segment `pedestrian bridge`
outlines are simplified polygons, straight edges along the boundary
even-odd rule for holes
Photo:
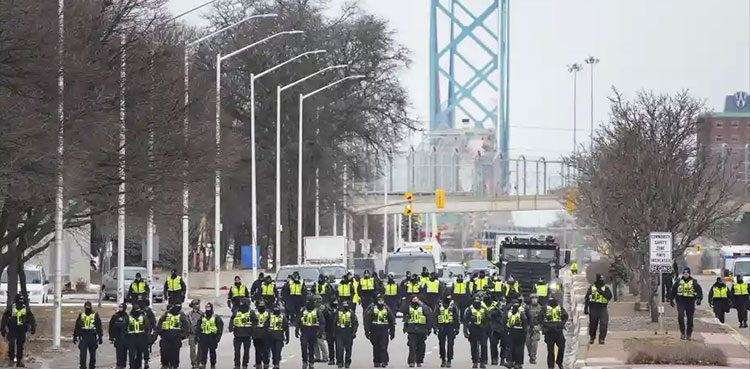
[[[445,208],[440,209],[436,207],[435,193],[415,193],[413,199],[413,212],[418,213],[460,213],[483,212],[502,212],[548,210],[564,210],[562,193],[552,193],[536,195],[501,196],[477,196],[472,193],[446,193]],[[383,194],[370,193],[352,196],[352,209],[353,213],[361,215],[390,214],[403,214],[405,203],[403,199],[403,193],[389,193],[387,206]]]

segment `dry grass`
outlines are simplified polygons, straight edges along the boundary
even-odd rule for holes
[[[678,341],[671,337],[660,337],[662,338],[644,339],[636,339],[625,342],[625,348],[628,352],[627,364],[654,365],[693,365],[716,366],[727,366],[727,357],[722,350],[718,348],[699,343],[682,341]]]

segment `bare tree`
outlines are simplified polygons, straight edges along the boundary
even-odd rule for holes
[[[577,182],[576,216],[579,222],[596,227],[608,244],[611,257],[626,264],[628,269],[637,273],[641,287],[641,298],[650,301],[653,319],[657,318],[655,305],[656,287],[649,271],[649,232],[666,231],[674,235],[673,255],[678,258],[697,237],[722,231],[729,220],[736,216],[739,206],[731,199],[733,180],[727,158],[710,156],[696,143],[696,122],[704,110],[704,104],[684,91],[671,95],[659,95],[642,90],[631,102],[615,89],[611,102],[610,121],[600,131],[595,140],[592,151],[580,154],[572,160],[578,171]]]

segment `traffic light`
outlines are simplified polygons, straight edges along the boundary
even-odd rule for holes
[[[567,204],[566,209],[568,213],[573,213],[571,212],[575,211],[576,206],[575,201],[575,191],[571,189],[567,191]]]
[[[700,244],[696,244],[695,248],[697,252],[699,252],[700,253],[702,249],[701,245]]]
[[[404,208],[404,215],[408,217],[412,216],[413,212],[413,194],[409,192],[408,192],[404,194],[404,200],[408,202]]]
[[[435,198],[436,208],[440,209],[444,209],[445,207],[445,190],[443,189],[438,189],[435,194]]]

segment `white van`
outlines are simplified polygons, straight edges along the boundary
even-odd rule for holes
[[[34,267],[27,266],[24,268],[26,279],[26,287],[28,292],[30,304],[42,304],[48,302],[48,298],[50,285],[44,268],[40,266]],[[0,278],[0,304],[6,304],[7,302],[8,280],[7,267]],[[20,285],[18,290],[20,293]]]

